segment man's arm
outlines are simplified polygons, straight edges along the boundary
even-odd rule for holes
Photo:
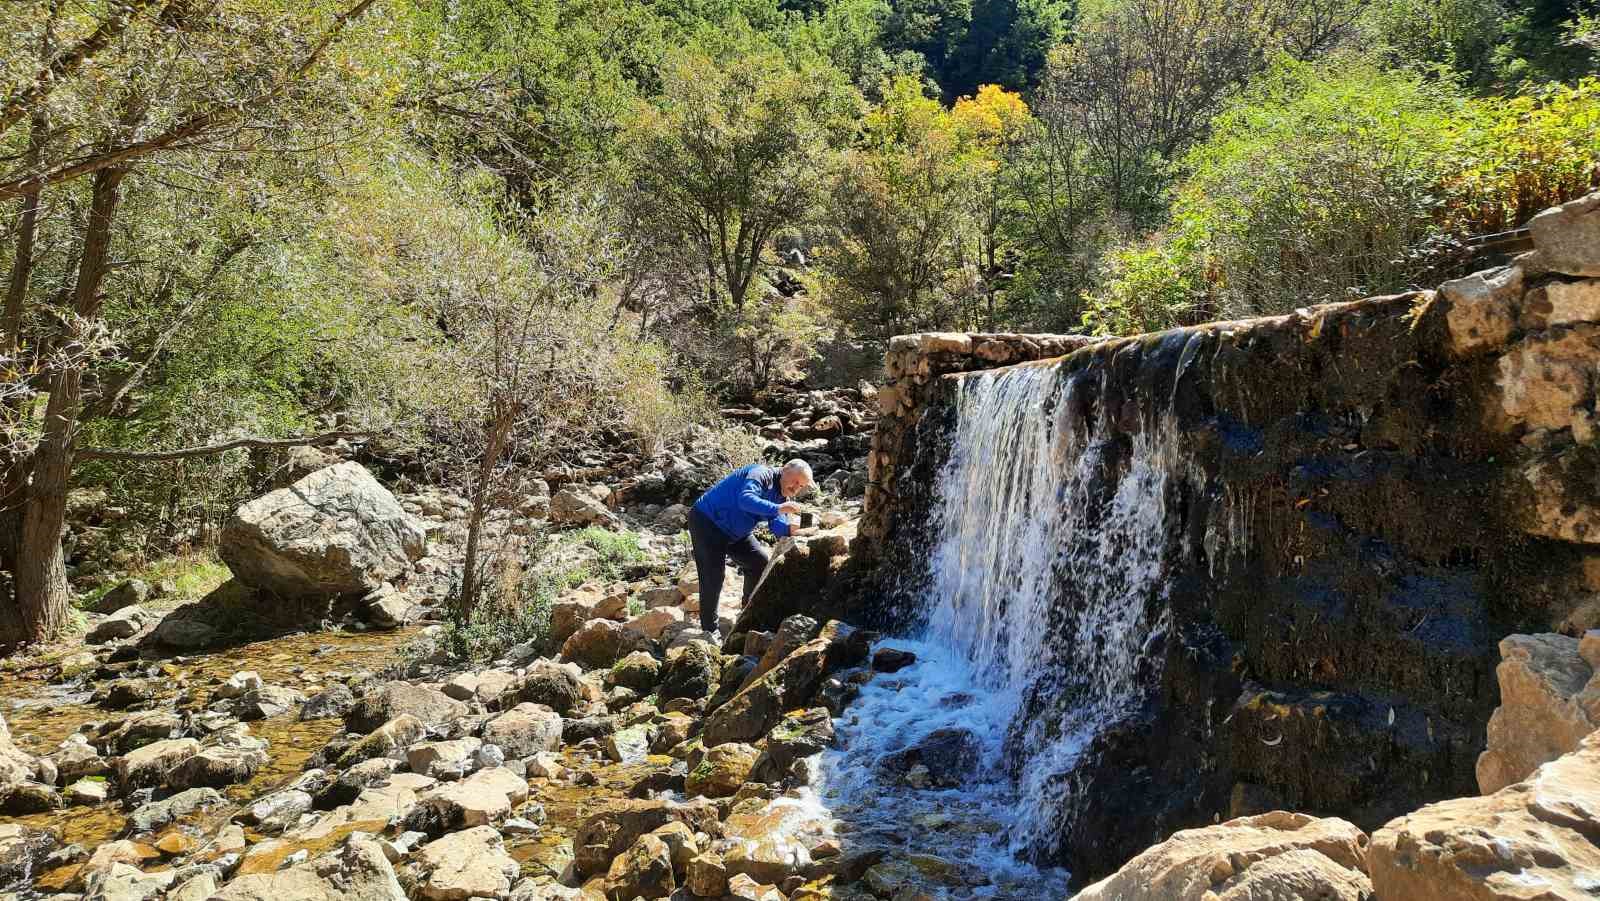
[[[780,511],[779,505],[768,500],[763,496],[768,486],[764,485],[760,479],[746,475],[738,499],[738,506],[743,511],[770,521],[779,515]]]
[[[744,480],[738,500],[740,509],[765,520],[776,537],[784,537],[791,534],[790,524],[783,515],[785,508],[794,505],[786,503],[781,505],[768,500],[764,496],[771,486],[755,476],[747,476]]]

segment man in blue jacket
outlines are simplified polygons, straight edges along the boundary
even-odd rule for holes
[[[800,506],[791,500],[814,483],[810,466],[801,459],[792,459],[778,469],[762,464],[753,464],[733,472],[704,493],[691,508],[688,521],[699,584],[701,626],[720,643],[718,628],[718,601],[723,583],[726,562],[730,557],[743,574],[746,601],[769,560],[769,553],[751,534],[759,523],[766,522],[778,538],[791,534],[794,525],[785,517],[800,513]]]

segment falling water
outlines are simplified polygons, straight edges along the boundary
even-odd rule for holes
[[[937,831],[919,830],[911,845],[1023,884],[1037,891],[1064,878],[1059,871],[1031,870],[1019,859],[1050,860],[1083,809],[1069,778],[1100,732],[1137,711],[1158,663],[1140,652],[1162,625],[1163,555],[1168,539],[1166,491],[1179,463],[1167,422],[1148,423],[1131,438],[1081,415],[1084,405],[1072,402],[1075,385],[1055,366],[1036,365],[968,375],[961,379],[952,434],[928,528],[927,577],[919,594],[925,614],[912,641],[890,641],[919,654],[915,667],[871,682],[840,724],[841,749],[824,756],[816,784],[855,822],[925,822],[928,816],[955,815],[990,829],[982,841],[942,841]],[[976,782],[952,791],[917,790],[884,775],[876,762],[940,728],[970,729],[982,745]]]

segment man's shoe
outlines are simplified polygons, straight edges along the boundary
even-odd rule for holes
[[[723,644],[723,637],[719,629],[714,629],[707,635],[706,640],[712,643],[720,649]]]

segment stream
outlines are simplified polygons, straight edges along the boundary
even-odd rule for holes
[[[307,694],[359,674],[377,672],[396,663],[400,650],[415,636],[415,629],[395,632],[340,632],[300,633],[203,654],[130,662],[128,675],[153,673],[171,681],[176,693],[154,706],[189,711],[204,710],[217,686],[238,671],[255,670],[266,682],[295,688]],[[621,797],[641,778],[679,763],[657,755],[627,766],[572,748],[564,748],[561,762],[571,769],[593,773],[593,781],[536,780],[530,800],[543,806],[547,819],[538,834],[507,837],[507,848],[527,876],[558,875],[571,857],[570,834],[602,803]],[[41,663],[0,676],[0,696],[15,745],[31,754],[49,754],[74,731],[127,714],[90,704],[91,690],[75,683],[51,683],[56,665]],[[251,735],[269,740],[269,760],[251,780],[222,790],[230,802],[250,801],[288,784],[301,774],[308,760],[342,729],[341,718],[298,721],[296,707],[288,713],[251,723]],[[215,859],[221,852],[206,846],[240,806],[234,802],[167,827],[138,843],[147,872]],[[89,851],[123,833],[128,812],[115,800],[95,806],[70,806],[54,811],[11,818],[7,821],[57,831],[65,844],[78,843]],[[276,870],[293,853],[304,849],[314,855],[339,844],[353,829],[344,827],[314,841],[297,842],[244,832],[250,845],[235,875]],[[41,893],[62,891],[74,884],[82,860],[37,874],[32,888]],[[351,824],[380,832],[383,824]]]

